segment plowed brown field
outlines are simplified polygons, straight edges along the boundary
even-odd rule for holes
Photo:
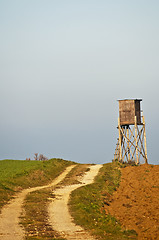
[[[121,169],[122,174],[120,186],[116,192],[115,192],[111,201],[110,206],[106,206],[106,211],[117,218],[123,226],[127,229],[134,229],[138,235],[138,239],[144,239],[150,240],[159,239],[159,165],[151,165],[146,164],[138,166],[131,166]]]

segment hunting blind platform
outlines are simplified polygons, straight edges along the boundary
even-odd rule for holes
[[[126,162],[135,162],[136,164],[143,163],[147,163],[147,152],[146,141],[145,122],[144,117],[141,113],[140,106],[141,99],[126,99],[124,100],[118,100],[119,104],[119,112],[118,125],[119,137],[118,139],[114,156],[114,160],[116,160],[123,163]]]

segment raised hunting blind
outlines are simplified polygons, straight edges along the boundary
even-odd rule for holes
[[[118,100],[119,104],[119,112],[118,125],[119,137],[118,139],[114,156],[114,160],[116,160],[123,163],[126,162],[135,162],[136,164],[143,163],[147,163],[147,152],[146,141],[145,122],[144,117],[142,114],[141,108],[140,107],[141,99],[127,99],[123,100]]]

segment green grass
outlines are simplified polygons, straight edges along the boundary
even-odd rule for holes
[[[56,177],[68,166],[72,164],[73,164],[73,162],[67,161],[60,159],[52,159],[48,161],[31,161],[9,160],[1,160],[0,163],[0,210],[3,205],[7,203],[16,192],[21,190],[25,188],[43,185],[48,183],[50,182]]]
[[[136,233],[133,231],[126,231],[122,229],[120,223],[106,211],[106,206],[110,204],[111,196],[116,189],[119,185],[120,181],[120,171],[118,163],[109,163],[104,165],[99,174],[96,178],[94,183],[78,189],[72,192],[71,197],[69,204],[72,215],[74,217],[75,223],[80,225],[93,234],[99,239],[115,240],[136,239]]]

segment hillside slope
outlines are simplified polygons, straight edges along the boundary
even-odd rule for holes
[[[158,239],[159,233],[159,166],[150,165],[132,166],[124,167],[118,163],[110,163],[104,164],[96,178],[94,183],[80,188],[72,192],[69,203],[69,208],[76,224],[81,226],[92,234],[98,239],[109,240],[143,239],[153,240]],[[54,159],[45,162],[19,161],[2,161],[0,164],[0,208],[12,197],[23,189],[34,187],[44,185],[49,183],[56,177],[63,172],[66,167],[74,163],[59,159]],[[43,189],[40,187],[38,191],[30,192],[24,201],[23,207],[24,211],[20,221],[24,228],[27,240],[36,239],[51,239],[64,239],[59,236],[51,226],[48,217],[48,205],[51,199],[55,199],[55,186],[52,188]],[[89,169],[88,165],[77,164],[57,187],[69,187],[69,185],[75,185],[80,183],[80,179]]]
[[[139,166],[131,166],[121,169],[121,181],[120,186],[114,194],[112,198],[109,206],[105,205],[106,212],[116,217],[120,222],[126,229],[134,229],[138,234],[138,239],[159,239],[159,165],[148,165],[144,164]]]

